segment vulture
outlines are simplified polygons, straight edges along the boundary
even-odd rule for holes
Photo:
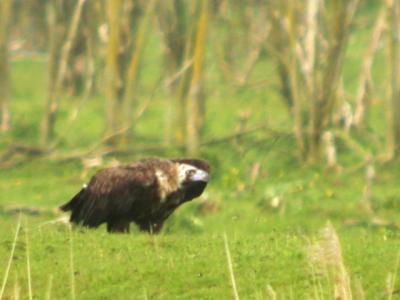
[[[127,164],[101,170],[96,173],[70,201],[60,207],[61,212],[71,211],[70,222],[94,229],[107,222],[107,232],[112,233],[129,233],[131,221],[135,223],[141,231],[156,234],[160,232],[166,219],[182,204],[200,196],[205,189],[210,178],[210,165],[207,161],[200,159],[177,159],[147,158],[132,164]]]

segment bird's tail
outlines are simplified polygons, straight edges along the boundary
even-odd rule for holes
[[[86,188],[83,188],[78,194],[73,197],[70,201],[59,207],[60,210],[65,212],[69,211],[73,211],[70,218],[70,222],[79,223],[83,221],[84,217],[82,214],[82,209],[84,205],[86,199],[88,195]]]

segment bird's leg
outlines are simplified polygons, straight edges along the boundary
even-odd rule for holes
[[[107,231],[110,233],[129,233],[130,229],[130,223],[129,221],[121,220],[112,220],[107,223]]]
[[[158,234],[161,230],[163,226],[164,220],[159,220],[157,221],[148,221],[140,223],[138,223],[138,224],[140,231],[144,232],[148,232],[150,234]]]

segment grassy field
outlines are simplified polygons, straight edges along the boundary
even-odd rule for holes
[[[233,297],[225,240],[228,245],[238,292],[243,299],[273,299],[273,290],[278,299],[333,299],[335,282],[340,275],[334,265],[343,263],[349,274],[356,299],[361,285],[367,299],[389,299],[390,285],[387,281],[395,274],[399,249],[399,234],[396,224],[397,209],[395,199],[388,196],[376,200],[378,215],[392,221],[392,226],[373,226],[358,208],[358,199],[350,196],[351,186],[343,183],[328,191],[329,183],[314,174],[314,186],[301,188],[297,180],[290,185],[282,179],[269,184],[264,198],[244,192],[229,193],[229,189],[221,189],[216,181],[211,185],[207,195],[209,203],[217,203],[217,209],[208,210],[204,202],[196,201],[181,208],[167,223],[164,233],[159,236],[147,236],[135,232],[130,235],[107,235],[104,228],[94,231],[69,230],[69,226],[61,222],[49,222],[61,218],[53,209],[68,198],[79,185],[66,173],[74,174],[80,168],[66,165],[56,166],[48,163],[34,162],[25,167],[7,172],[7,179],[4,173],[1,182],[3,209],[1,216],[3,228],[0,234],[1,245],[0,249],[5,281],[7,265],[15,246],[5,292],[6,298],[17,298],[18,293],[26,299],[30,281],[34,297],[56,299],[71,298],[73,293],[80,299],[172,299],[227,299]],[[320,230],[326,226],[328,220],[332,221],[341,242],[343,258],[336,262],[330,255],[314,259],[309,247],[328,242],[336,254],[340,254],[334,239],[326,239]],[[280,189],[286,206],[275,210],[269,206],[267,200],[270,189]],[[18,226],[22,227],[15,243],[14,238]],[[377,194],[383,194],[386,188],[383,184]],[[390,203],[382,199],[393,199]],[[350,220],[357,221],[356,226]]]
[[[0,216],[2,227],[0,234],[0,260],[1,296],[6,299],[232,299],[236,296],[241,299],[352,299],[380,299],[400,299],[398,273],[400,246],[400,187],[397,182],[400,175],[398,161],[388,165],[376,165],[376,176],[372,185],[372,211],[366,210],[363,202],[366,183],[364,166],[356,151],[338,143],[338,159],[343,169],[329,172],[324,167],[300,166],[297,161],[294,141],[289,135],[277,137],[265,131],[258,131],[244,137],[238,142],[226,141],[199,148],[199,155],[212,163],[212,180],[203,197],[181,207],[166,223],[164,232],[158,236],[150,236],[134,231],[128,235],[108,235],[104,227],[94,231],[72,228],[60,220],[68,216],[58,213],[57,207],[71,199],[96,170],[84,171],[79,159],[62,160],[45,157],[35,157],[13,168],[0,170]],[[226,136],[234,131],[239,113],[250,110],[249,127],[267,121],[274,129],[289,133],[292,126],[289,115],[273,89],[233,89],[219,84],[210,72],[205,135],[206,140]],[[46,62],[40,59],[12,61],[12,131],[1,135],[0,150],[4,151],[11,144],[37,145],[46,81],[45,76],[36,76],[46,73]],[[184,155],[178,150],[140,150],[140,146],[163,141],[164,112],[166,103],[161,92],[156,95],[135,127],[137,151],[114,157],[123,163],[149,156],[178,157]],[[101,92],[84,103],[72,128],[57,150],[58,155],[89,147],[102,137],[104,126],[104,100]],[[351,41],[346,74],[351,90],[356,90],[355,74],[360,65],[357,41]],[[72,115],[76,99],[63,99],[56,130],[61,136]],[[378,96],[371,117],[375,129],[383,128],[384,111]],[[253,76],[269,76],[265,69],[257,65]],[[367,139],[358,140],[366,149],[376,149]],[[260,168],[259,177],[251,177],[258,163]],[[154,87],[143,85],[144,94]],[[104,158],[106,166],[113,155]],[[156,72],[152,65],[149,72]]]

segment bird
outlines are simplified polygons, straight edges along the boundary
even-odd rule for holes
[[[131,164],[125,164],[101,170],[94,174],[88,183],[83,185],[82,189],[68,202],[60,206],[60,210],[66,212],[71,211],[69,222],[93,229],[95,229],[106,222],[108,233],[130,233],[130,223],[135,223],[141,231],[151,234],[158,234],[162,229],[164,223],[179,206],[200,196],[204,191],[210,179],[211,166],[206,160],[191,158],[170,159],[154,157],[140,160]]]

